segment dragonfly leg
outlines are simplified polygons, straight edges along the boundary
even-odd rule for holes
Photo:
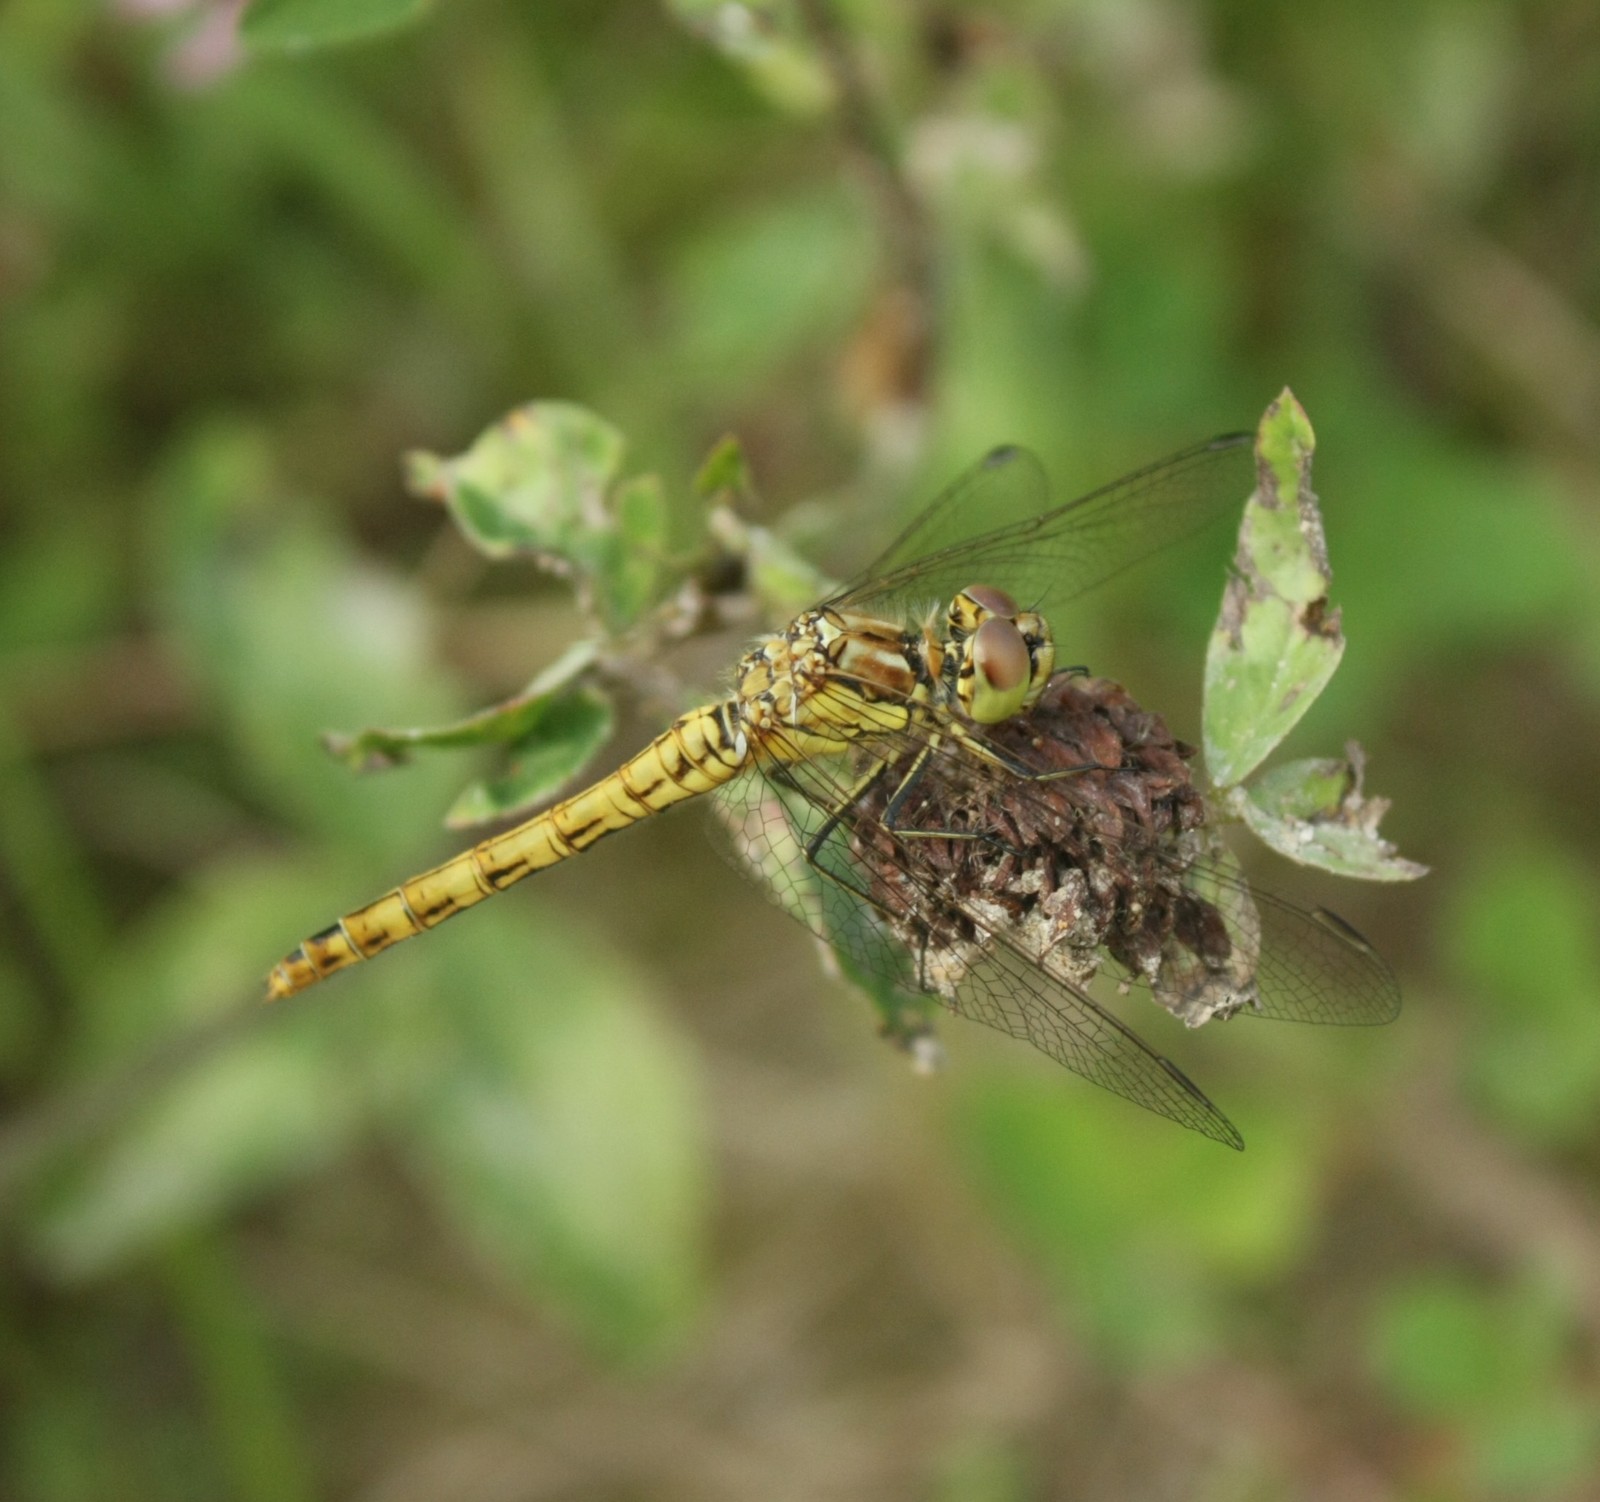
[[[964,747],[981,759],[1000,768],[1017,779],[1029,782],[1050,782],[1092,771],[1121,771],[1121,765],[1109,765],[1097,762],[1086,762],[1075,766],[1044,771],[1033,769],[995,746],[985,743],[959,725],[951,732],[959,737]]]
[[[1013,848],[991,832],[948,829],[902,829],[898,821],[905,804],[921,780],[938,745],[937,739],[931,739],[922,749],[888,801],[880,821],[883,827],[900,839],[935,839],[991,843],[1006,852]]]
[[[938,743],[937,737],[924,745],[913,761],[899,785],[887,800],[881,821],[887,829],[898,832],[897,825],[899,816],[907,800],[922,778]]]
[[[805,848],[806,859],[814,866],[818,864],[817,857],[822,847],[837,828],[848,810],[858,802],[889,770],[888,761],[878,761],[827,815],[819,828],[808,838]],[[780,778],[785,784],[799,791],[791,775],[784,771]]]
[[[937,839],[996,842],[1006,849],[1010,848],[990,833],[961,830],[900,829],[897,822],[898,815],[928,765],[938,742],[930,742],[922,750],[888,801],[880,822],[883,828],[899,839]],[[890,763],[884,759],[873,766],[827,815],[817,830],[808,838],[805,848],[806,859],[814,866],[819,865],[818,855],[849,810],[877,784],[890,769]],[[792,780],[785,774],[774,773],[788,785],[793,786]]]

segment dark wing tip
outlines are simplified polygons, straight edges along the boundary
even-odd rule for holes
[[[1365,978],[1372,991],[1374,1002],[1372,1017],[1368,1020],[1378,1025],[1390,1023],[1400,1015],[1402,1004],[1399,984],[1387,962],[1365,936],[1344,918],[1330,909],[1318,905],[1312,912],[1315,919],[1341,942],[1361,956],[1366,962],[1367,974]]]
[[[1313,911],[1316,918],[1346,942],[1359,949],[1376,957],[1376,951],[1368,939],[1347,920],[1331,909],[1319,905]]]
[[[1235,1126],[1179,1067],[1164,1056],[1156,1054],[1155,1059],[1168,1075],[1201,1109],[1200,1120],[1175,1119],[1208,1137],[1238,1151],[1244,1151],[1244,1139]]]

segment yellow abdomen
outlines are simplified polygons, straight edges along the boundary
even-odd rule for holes
[[[744,768],[750,755],[731,704],[704,706],[680,717],[647,747],[607,778],[506,832],[485,840],[434,869],[416,876],[308,939],[275,966],[267,983],[268,1000],[294,995],[330,974],[366,959],[453,916],[538,871],[585,850],[605,835],[728,782]]]

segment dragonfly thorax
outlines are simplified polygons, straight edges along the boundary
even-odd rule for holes
[[[941,649],[918,633],[873,616],[823,607],[803,613],[782,633],[762,641],[740,661],[733,700],[739,718],[757,740],[765,739],[767,751],[784,759],[839,750],[842,743],[904,730],[928,703],[938,679]]]
[[[1037,612],[1021,610],[1004,591],[976,584],[955,595],[947,616],[948,639],[942,668],[946,685],[966,714],[979,724],[997,724],[1030,707],[1044,690],[1054,670],[1054,642],[1047,622]]]

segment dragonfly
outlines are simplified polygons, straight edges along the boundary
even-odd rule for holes
[[[398,886],[302,942],[271,970],[268,999],[283,999],[420,933],[631,825],[695,797],[716,800],[740,854],[782,906],[889,994],[921,1007],[929,1001],[1028,1041],[1081,1077],[1223,1143],[1242,1148],[1240,1133],[1201,1089],[1092,993],[1097,949],[1109,945],[1125,979],[1160,989],[1167,971],[1135,942],[1155,911],[1166,915],[1156,943],[1187,937],[1181,958],[1233,1009],[1298,1020],[1370,1025],[1396,1016],[1400,997],[1392,972],[1365,938],[1324,908],[1304,908],[1251,886],[1215,848],[1176,754],[1165,758],[1169,830],[1139,816],[1067,830],[1087,816],[1071,799],[1120,777],[1138,734],[1104,749],[1111,699],[1084,705],[1085,669],[1058,669],[1051,612],[1241,507],[1256,478],[1251,434],[1230,434],[1201,443],[1066,503],[1051,505],[1044,468],[1028,449],[993,449],[939,495],[860,576],[745,652],[727,696],[687,711],[609,776]],[[1033,859],[1019,886],[1049,887],[1054,912],[1116,909],[1089,933],[1040,935],[993,895],[998,873]],[[1071,847],[1097,855],[1066,870],[1058,851]],[[1145,873],[1108,895],[1113,869]]]

